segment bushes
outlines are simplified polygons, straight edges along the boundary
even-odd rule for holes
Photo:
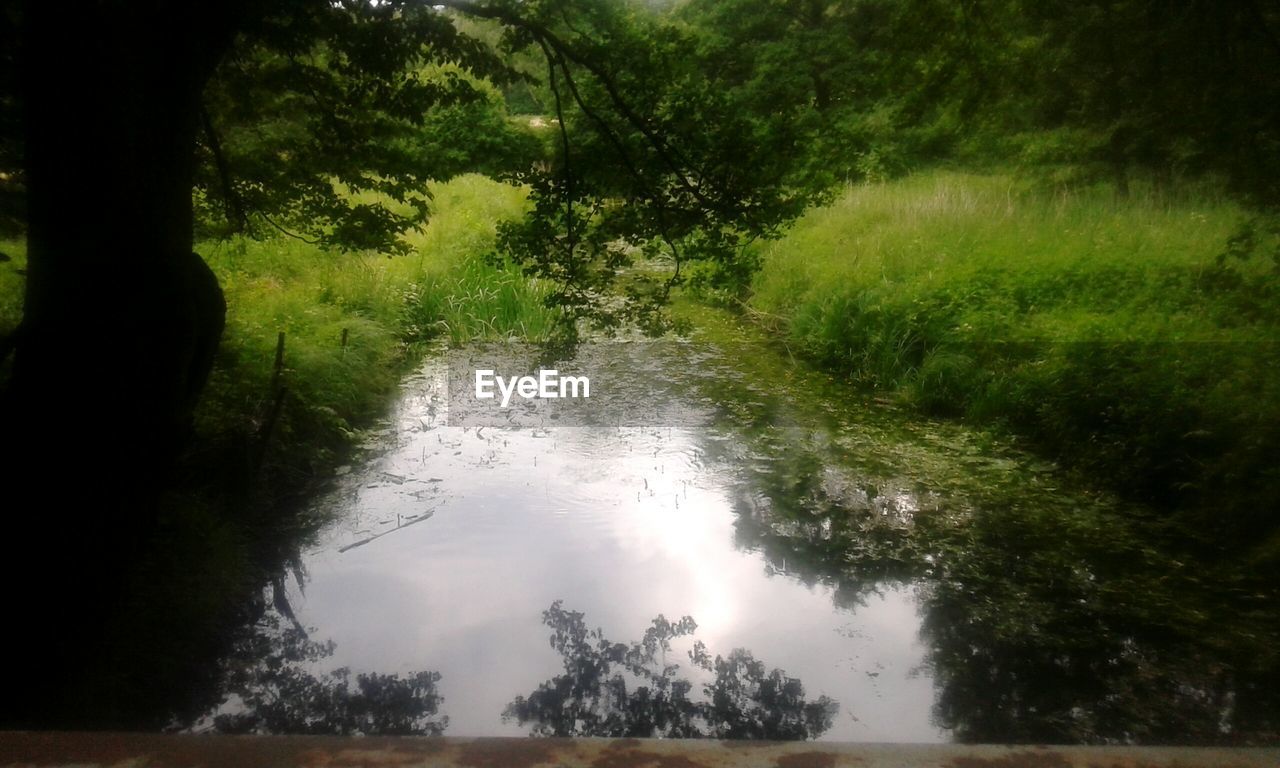
[[[890,390],[925,411],[999,424],[1030,437],[1057,458],[1135,498],[1179,509],[1236,537],[1274,527],[1269,510],[1280,496],[1274,457],[1280,455],[1280,344],[1280,297],[1266,227],[1255,224],[1251,241],[1238,235],[1245,213],[1205,190],[1173,196],[1144,189],[1122,202],[1105,189],[1046,190],[1009,176],[978,176],[936,172],[889,184],[852,187],[836,204],[808,214],[787,237],[765,249],[750,306],[788,319],[788,334],[812,355],[864,384]],[[1221,255],[1234,233],[1232,255]]]

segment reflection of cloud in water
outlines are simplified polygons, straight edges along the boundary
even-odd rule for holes
[[[929,724],[930,682],[907,674],[924,656],[914,638],[919,623],[911,591],[887,591],[852,614],[873,640],[856,651],[886,667],[872,687],[863,667],[848,664],[851,643],[838,632],[851,618],[833,607],[831,588],[770,574],[762,555],[735,547],[735,467],[708,455],[703,432],[667,427],[521,429],[425,427],[414,411],[431,399],[409,397],[396,418],[417,428],[397,434],[394,449],[343,479],[344,513],[308,558],[309,584],[301,618],[338,642],[334,660],[358,670],[439,669],[453,736],[520,733],[498,716],[515,693],[530,691],[556,674],[557,660],[547,647],[539,612],[560,598],[618,637],[637,636],[654,615],[691,615],[699,622],[699,637],[716,649],[744,648],[806,682],[813,695],[829,694],[860,719],[839,716],[827,739],[936,740],[940,734]],[[434,516],[341,554],[338,549],[429,508]]]

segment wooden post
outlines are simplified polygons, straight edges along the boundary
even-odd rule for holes
[[[278,336],[272,377],[271,386],[271,390],[274,391],[278,389],[282,371],[283,365],[286,335],[284,331],[279,331]]]
[[[278,333],[274,364],[270,388],[272,402],[265,420],[259,428],[257,443],[252,460],[252,471],[255,478],[259,475],[265,460],[268,445],[284,404],[287,389],[281,385],[284,357],[286,335],[283,330]]]

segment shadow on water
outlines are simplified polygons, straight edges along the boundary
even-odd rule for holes
[[[938,687],[937,715],[964,740],[1178,743],[1274,743],[1280,731],[1280,665],[1276,650],[1277,626],[1275,586],[1246,571],[1210,566],[1178,554],[1177,546],[1152,535],[1159,527],[1151,521],[1096,508],[1048,509],[1013,504],[981,510],[963,531],[949,532],[937,539],[938,568],[926,584],[924,630]]]
[[[788,576],[808,586],[822,584],[831,587],[835,604],[846,609],[862,605],[869,594],[878,594],[885,584],[910,584],[920,575],[912,530],[920,499],[912,495],[886,492],[874,483],[853,484],[829,468],[818,455],[800,450],[782,450],[783,436],[775,434],[761,437],[762,450],[774,452],[766,467],[752,467],[753,480],[733,498],[735,543],[740,549],[762,553],[772,573]]]

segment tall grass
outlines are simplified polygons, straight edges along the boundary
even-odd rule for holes
[[[1176,194],[1141,188],[1129,199],[1117,199],[1108,189],[1039,189],[1008,176],[933,172],[895,182],[852,187],[833,205],[808,213],[785,238],[764,249],[749,306],[783,324],[792,340],[817,359],[870,386],[886,389],[924,410],[1007,426],[1034,439],[1059,458],[1134,496],[1179,508],[1196,509],[1236,533],[1272,528],[1280,481],[1274,457],[1280,454],[1280,275],[1266,258],[1219,258],[1247,212],[1207,190],[1185,190]]]
[[[554,325],[555,315],[542,304],[543,290],[515,269],[493,266],[484,256],[493,248],[497,222],[520,215],[526,206],[522,190],[478,176],[464,176],[432,189],[431,217],[425,229],[405,236],[413,249],[409,255],[390,258],[374,253],[333,253],[288,237],[265,241],[238,240],[206,244],[201,250],[219,278],[227,298],[228,322],[210,389],[201,406],[200,423],[206,432],[259,429],[269,410],[277,333],[286,333],[284,384],[290,389],[289,405],[276,433],[277,455],[295,474],[308,472],[348,442],[358,426],[380,413],[405,364],[423,343],[439,337],[458,342],[482,338],[540,338]],[[284,453],[307,461],[284,460]]]

